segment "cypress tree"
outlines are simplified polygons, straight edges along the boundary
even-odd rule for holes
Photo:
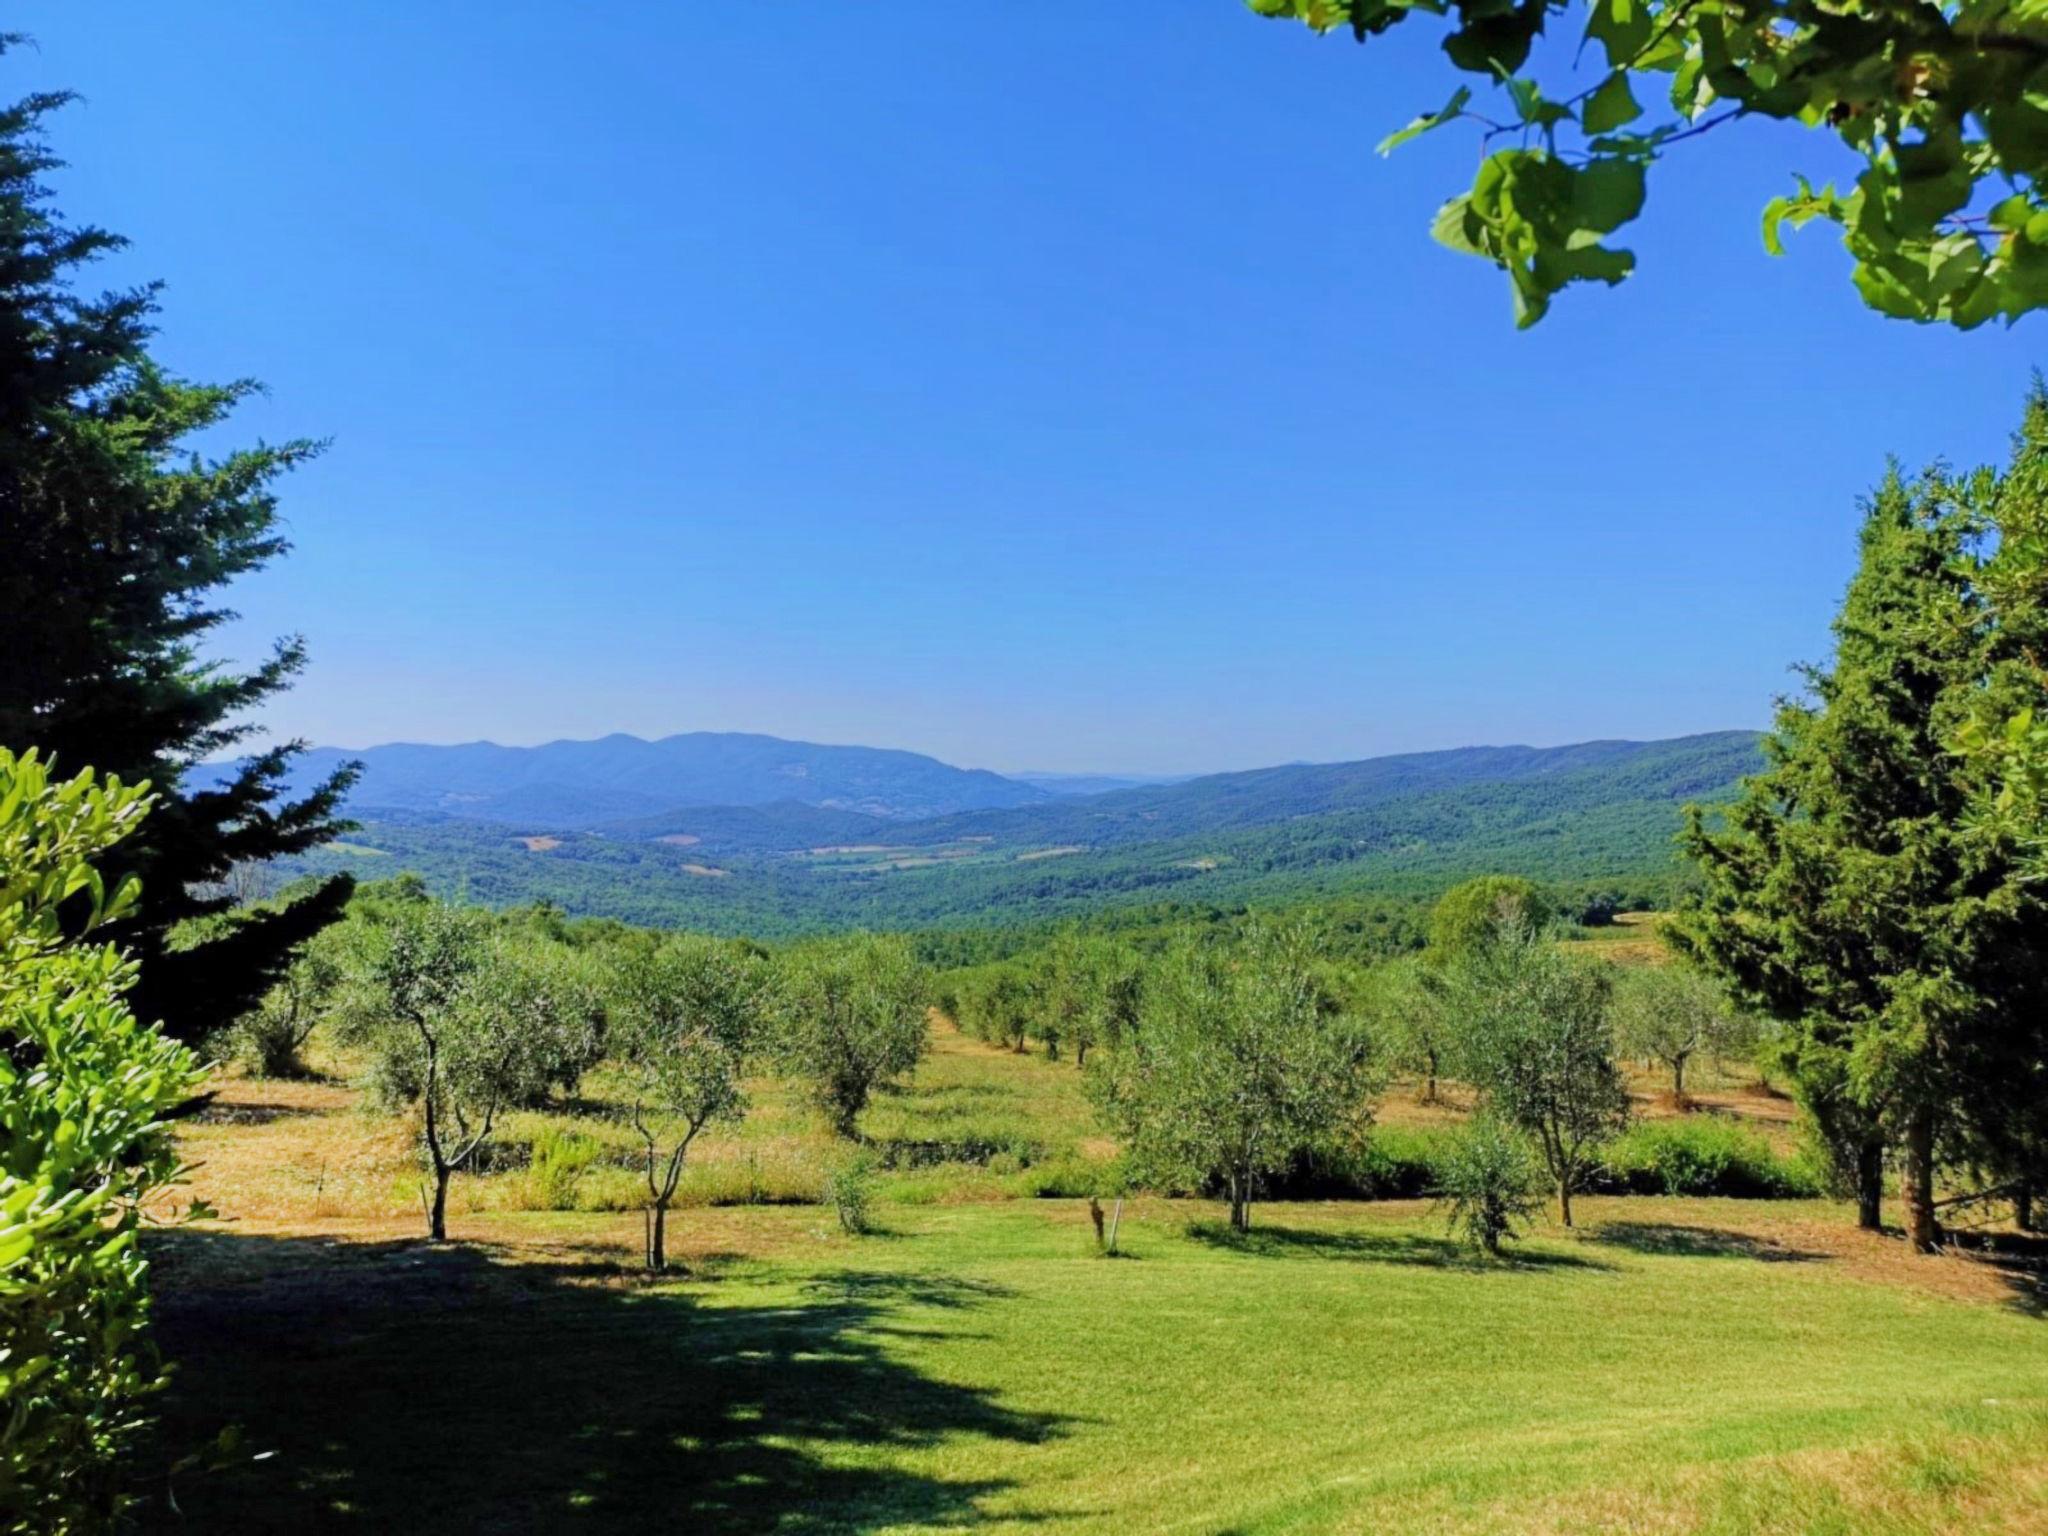
[[[265,909],[232,913],[224,883],[236,866],[304,850],[334,835],[345,771],[296,802],[284,797],[284,774],[296,743],[257,753],[217,787],[186,787],[192,765],[226,754],[253,731],[247,712],[289,683],[306,662],[302,642],[286,638],[252,670],[238,671],[202,656],[201,641],[232,614],[217,603],[222,586],[284,553],[273,483],[319,449],[302,440],[201,457],[188,442],[221,424],[255,384],[194,384],[172,376],[150,356],[157,285],[92,295],[74,287],[79,271],[125,242],[99,228],[66,224],[43,182],[55,166],[42,123],[69,98],[41,93],[0,111],[0,551],[0,744],[39,749],[68,773],[86,768],[154,785],[159,803],[124,859],[143,882],[143,904],[116,937],[142,961],[134,1009],[187,1039],[246,1010],[283,970],[296,946],[339,913],[349,886],[335,881]]]
[[[1909,483],[1891,472],[1867,507],[1859,566],[1834,627],[1837,648],[1831,667],[1806,669],[1810,697],[1780,703],[1763,773],[1750,781],[1718,829],[1695,811],[1685,841],[1706,877],[1705,891],[1674,925],[1680,941],[1756,1003],[1790,1022],[1783,1053],[1802,1099],[1857,1185],[1862,1221],[1876,1226],[1885,1145],[1897,1156],[1908,1238],[1922,1250],[1936,1243],[1934,1180],[1938,1159],[1956,1159],[1983,1107],[1996,1064],[2039,1053],[2046,915],[2010,844],[1972,822],[1969,777],[1954,749],[1958,734],[2017,637],[2003,632],[1980,579],[1989,547],[1985,476],[1960,481],[1936,470]]]

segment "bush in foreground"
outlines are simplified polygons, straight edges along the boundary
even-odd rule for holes
[[[163,1127],[166,1115],[190,1094],[199,1076],[195,1056],[134,1016],[124,1000],[136,970],[121,952],[68,937],[57,908],[83,902],[87,929],[131,911],[137,892],[132,881],[108,893],[93,863],[137,825],[147,806],[145,789],[81,776],[55,784],[32,752],[19,758],[0,748],[0,1406],[0,1531],[62,1536],[111,1529],[124,1505],[114,1461],[142,1424],[142,1405],[165,1377],[148,1339],[147,1265],[135,1246],[141,1204],[173,1178],[178,1161]]]

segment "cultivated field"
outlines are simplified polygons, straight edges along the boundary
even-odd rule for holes
[[[670,1237],[689,1273],[652,1282],[634,1271],[640,1231],[626,1169],[560,1145],[565,1126],[544,1117],[512,1128],[536,1162],[459,1182],[449,1248],[427,1248],[403,1126],[364,1111],[341,1083],[226,1082],[217,1109],[186,1132],[194,1185],[225,1217],[156,1237],[163,1342],[182,1363],[163,1430],[174,1450],[239,1421],[247,1441],[227,1471],[184,1473],[149,1515],[157,1529],[212,1532],[857,1531],[2023,1532],[2048,1529],[2048,1340],[2031,1271],[1984,1255],[1913,1259],[1830,1202],[1586,1198],[1577,1231],[1543,1225],[1501,1266],[1470,1263],[1424,1201],[1266,1203],[1248,1240],[1225,1236],[1208,1202],[1140,1200],[1124,1213],[1122,1259],[1096,1257],[1085,1201],[1025,1197],[1107,1160],[1074,1069],[965,1040],[943,1023],[913,1086],[870,1110],[868,1133],[911,1164],[884,1177],[879,1234],[848,1238],[818,1204],[707,1204],[811,1198],[834,1148],[802,1108],[771,1088],[741,1135],[707,1144]],[[1734,1111],[1783,1124],[1782,1102],[1729,1083],[1705,1085]],[[1396,1089],[1381,1116],[1395,1128],[1448,1116]]]

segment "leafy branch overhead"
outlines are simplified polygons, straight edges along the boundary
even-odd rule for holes
[[[1791,121],[1835,137],[1863,162],[1846,188],[1795,177],[1795,190],[1764,208],[1763,242],[1778,255],[1782,229],[1820,219],[1839,225],[1864,302],[1888,316],[1972,327],[1998,317],[2009,323],[2048,300],[2048,0],[1590,0],[1576,50],[1543,82],[1531,64],[1539,42],[1580,6],[1557,0],[1247,0],[1254,12],[1368,39],[1419,13],[1445,18],[1444,51],[1454,68],[1483,78],[1502,106],[1482,114],[1468,85],[1382,142],[1382,152],[1455,121],[1481,130],[1483,157],[1471,188],[1443,206],[1433,231],[1442,243],[1492,260],[1510,275],[1518,325],[1541,319],[1552,296],[1573,281],[1621,282],[1634,268],[1634,253],[1607,240],[1642,211],[1650,168],[1672,148],[1742,117]]]

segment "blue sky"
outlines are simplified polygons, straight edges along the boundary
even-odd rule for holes
[[[286,488],[293,555],[239,588],[224,651],[248,657],[282,631],[306,634],[312,668],[264,717],[273,732],[346,745],[732,729],[910,747],[979,767],[1187,771],[1488,742],[1549,743],[1763,724],[1794,659],[1817,658],[1852,558],[1856,500],[1892,453],[1973,462],[1999,455],[2031,366],[2034,326],[1964,336],[1877,319],[1857,303],[1832,236],[1809,229],[1779,261],[1761,253],[1756,215],[1795,169],[1835,174],[1826,146],[1792,130],[1737,127],[1688,146],[1654,181],[1629,284],[1566,295],[1533,334],[1513,331],[1502,279],[1427,239],[1428,218],[1469,177],[1473,140],[1447,130],[1383,160],[1370,147],[1450,87],[1428,34],[1353,47],[1210,0],[1019,4],[529,5],[29,4],[12,19],[38,46],[0,62],[13,91],[69,86],[88,98],[56,120],[62,206],[135,241],[103,279],[167,281],[160,355],[194,377],[258,376],[271,391],[239,418],[241,436],[331,436],[332,450]]]

